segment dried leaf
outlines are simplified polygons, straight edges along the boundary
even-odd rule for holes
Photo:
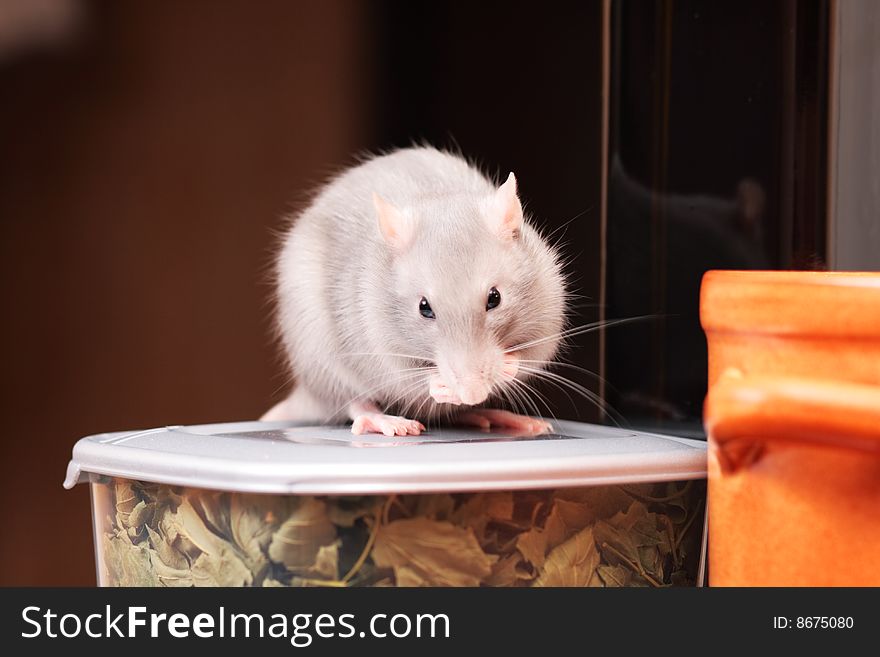
[[[191,570],[193,585],[199,587],[210,586],[214,587],[219,586],[236,587],[249,586],[253,580],[252,573],[236,554],[228,549],[224,548],[216,553],[202,553],[193,564]]]
[[[546,556],[551,550],[565,541],[575,530],[569,526],[563,517],[559,504],[560,500],[555,500],[550,512],[545,521],[544,527],[534,527],[519,536],[516,543],[517,548],[526,560],[533,564],[535,568],[539,569],[543,567]]]
[[[273,535],[287,511],[286,499],[276,496],[249,494],[238,494],[231,497],[229,508],[229,526],[233,541],[242,555],[245,562],[252,570],[257,571],[266,565],[268,547]]]
[[[339,576],[338,570],[340,541],[337,541],[329,545],[324,545],[319,548],[313,567],[309,569],[308,574],[311,577],[315,577],[336,580]]]
[[[498,557],[484,553],[470,528],[465,529],[444,521],[436,521],[425,518],[411,518],[392,522],[379,528],[372,554],[373,560],[377,566],[394,568],[397,586],[478,586],[490,573]]]
[[[379,496],[335,497],[291,497],[192,490],[179,487],[109,479],[103,485],[111,504],[106,529],[100,543],[104,581],[117,585],[148,586],[314,586],[340,577],[340,571],[359,564],[348,586],[632,586],[693,585],[702,524],[698,519],[705,489],[698,484],[653,484],[556,490],[455,494],[408,495],[397,499],[391,509],[391,522],[375,519],[386,498]],[[358,559],[369,544],[373,546],[366,562]],[[375,528],[375,543],[367,541]]]
[[[509,526],[494,526],[491,529],[485,530],[482,535],[474,531],[482,547],[487,553],[500,555],[512,553],[516,548],[516,541],[522,530],[512,531]]]
[[[624,567],[617,565],[612,566],[608,565],[600,565],[597,569],[597,573],[606,587],[624,587],[628,586],[632,578],[632,572]]]
[[[381,507],[383,501],[381,497],[373,496],[351,496],[349,497],[335,497],[327,500],[327,511],[328,519],[335,525],[339,527],[352,527],[361,518],[374,514],[377,508]]]
[[[684,570],[675,570],[670,577],[670,584],[673,586],[693,586],[695,582]]]
[[[149,549],[131,543],[126,533],[121,530],[116,536],[102,535],[102,554],[109,581],[113,586],[132,587],[158,586],[158,578],[152,567]]]
[[[151,522],[155,509],[155,503],[148,504],[141,500],[131,511],[128,518],[128,527],[131,529],[141,530],[145,524]]]
[[[534,573],[530,573],[523,570],[520,566],[523,557],[518,553],[512,553],[501,559],[492,566],[492,571],[485,583],[491,586],[504,587],[516,586],[526,581],[534,578]]]
[[[204,523],[211,531],[220,536],[228,536],[230,531],[230,497],[249,497],[245,495],[232,495],[216,491],[200,491],[196,494],[188,496],[193,509],[197,512]]]
[[[166,536],[176,536],[187,549],[183,550],[192,556],[198,558],[199,554],[193,554],[194,548],[203,553],[214,556],[228,551],[228,542],[210,530],[192,505],[188,500],[184,500],[173,513],[166,514],[166,518],[170,523],[164,528]],[[176,542],[172,538],[172,543]]]
[[[137,505],[141,501],[132,483],[127,480],[116,480],[114,484],[116,519],[117,526],[121,529],[128,529],[129,525],[129,516],[132,511]]]
[[[433,494],[429,495],[420,495],[406,496],[404,503],[411,511],[410,517],[425,517],[437,520],[448,520],[452,514],[455,505],[455,501],[451,495],[445,494]]]
[[[591,522],[597,519],[605,519],[628,507],[633,500],[631,496],[622,488],[618,486],[596,486],[591,487],[564,489],[556,491],[554,495],[556,499],[582,504],[590,509],[592,517]],[[640,490],[640,487],[632,487]]]
[[[184,553],[179,550],[169,543],[165,537],[148,527],[147,529],[150,540],[150,544],[155,552],[154,556],[169,568],[175,570],[188,569],[189,565],[189,561]]]
[[[185,535],[181,533],[178,521],[173,511],[168,510],[158,521],[155,531],[164,538],[164,542],[172,546],[191,560],[195,559],[201,554],[201,550],[188,539]]]
[[[272,561],[283,564],[289,570],[293,572],[307,571],[315,566],[320,547],[334,543],[336,536],[336,529],[327,516],[325,503],[312,497],[299,498],[299,503],[273,536],[269,545],[268,553]]]
[[[637,501],[633,501],[625,512],[619,512],[607,521],[600,521],[595,524],[596,541],[608,562],[613,565],[621,562],[621,558],[625,559],[624,563],[637,564],[641,562],[639,547],[656,546],[663,542],[663,530],[657,526],[656,514],[647,512],[645,505]]]
[[[484,514],[492,521],[508,521],[513,519],[514,511],[514,501],[512,492],[503,491],[472,494],[468,500],[457,511],[457,517],[462,519],[466,523],[469,518],[476,514]]]
[[[663,494],[666,498],[666,503],[665,513],[674,524],[683,524],[686,520],[688,516],[688,501],[687,494],[694,482],[690,481],[682,485],[680,482],[667,482],[664,487]]]
[[[561,498],[557,498],[554,502],[555,507],[566,528],[576,531],[585,528],[593,523],[597,518],[596,510],[591,504],[582,502],[571,501]]]
[[[492,492],[490,493],[473,493],[466,496],[463,503],[458,506],[448,519],[455,525],[471,528],[482,548],[487,551],[505,552],[511,550],[516,537],[508,535],[503,539],[496,526],[490,531],[488,527],[491,522],[495,525],[499,523],[510,524],[513,519],[514,507],[513,494],[509,492]],[[498,543],[502,540],[506,543],[510,543],[511,547],[506,549]]]
[[[194,584],[192,573],[189,567],[181,568],[175,568],[171,567],[162,561],[156,550],[150,550],[150,558],[152,567],[156,574],[160,586],[171,587],[192,587]]]
[[[600,555],[596,548],[592,527],[582,530],[566,541],[552,550],[547,557],[545,565],[540,575],[532,585],[539,587],[559,586],[578,587],[588,586],[600,562]]]

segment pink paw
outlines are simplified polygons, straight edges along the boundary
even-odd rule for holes
[[[379,413],[363,413],[354,418],[351,430],[353,434],[360,435],[368,433],[381,433],[388,437],[412,435],[419,435],[426,427],[420,422],[397,416],[392,416]]]
[[[505,410],[495,409],[475,409],[459,416],[458,422],[467,426],[474,426],[484,430],[489,430],[494,428],[502,429],[524,435],[538,435],[552,431],[552,425],[545,420],[517,414]]]
[[[462,401],[437,375],[430,380],[429,394],[435,402],[440,404],[447,403],[455,405],[460,405]]]

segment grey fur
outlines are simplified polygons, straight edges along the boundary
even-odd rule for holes
[[[441,371],[478,372],[497,378],[504,348],[557,334],[564,328],[566,292],[559,256],[525,220],[518,239],[505,241],[493,233],[484,217],[497,186],[462,157],[427,147],[402,149],[366,161],[340,174],[323,188],[287,231],[276,264],[279,333],[296,382],[293,394],[267,414],[267,418],[338,422],[348,418],[348,405],[357,400],[374,402],[381,408],[424,421],[451,417],[462,408],[434,402],[428,394],[427,374],[403,371],[424,364],[411,356],[437,363]],[[413,241],[406,250],[397,253],[382,238],[372,199],[374,191],[399,209],[416,226]],[[522,351],[523,359],[550,360],[557,350],[558,340],[552,339]],[[503,292],[500,307],[486,312],[486,294],[493,285]],[[433,321],[421,316],[417,305],[425,295],[437,315]]]

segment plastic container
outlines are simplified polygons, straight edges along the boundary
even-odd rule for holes
[[[880,319],[880,273],[712,271],[704,276],[701,295],[701,318],[709,346],[709,391],[704,410],[709,442],[710,585],[717,586],[880,586]]]
[[[705,442],[569,422],[556,422],[556,434],[529,438],[454,430],[435,431],[418,437],[353,436],[346,427],[310,427],[279,423],[217,424],[98,435],[81,439],[75,447],[64,486],[90,482],[98,581],[99,585],[356,586],[656,586],[702,584],[705,517]]]

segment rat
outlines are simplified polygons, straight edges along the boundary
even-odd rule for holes
[[[262,420],[292,420],[337,424],[351,420],[353,434],[378,433],[388,436],[420,435],[430,422],[447,423],[535,435],[552,430],[545,420],[490,406],[493,400],[526,403],[530,377],[555,358],[565,321],[567,292],[560,256],[525,216],[513,172],[500,186],[459,155],[427,147],[411,147],[368,159],[334,177],[292,221],[276,258],[277,331],[295,381],[291,394],[265,414]]]

